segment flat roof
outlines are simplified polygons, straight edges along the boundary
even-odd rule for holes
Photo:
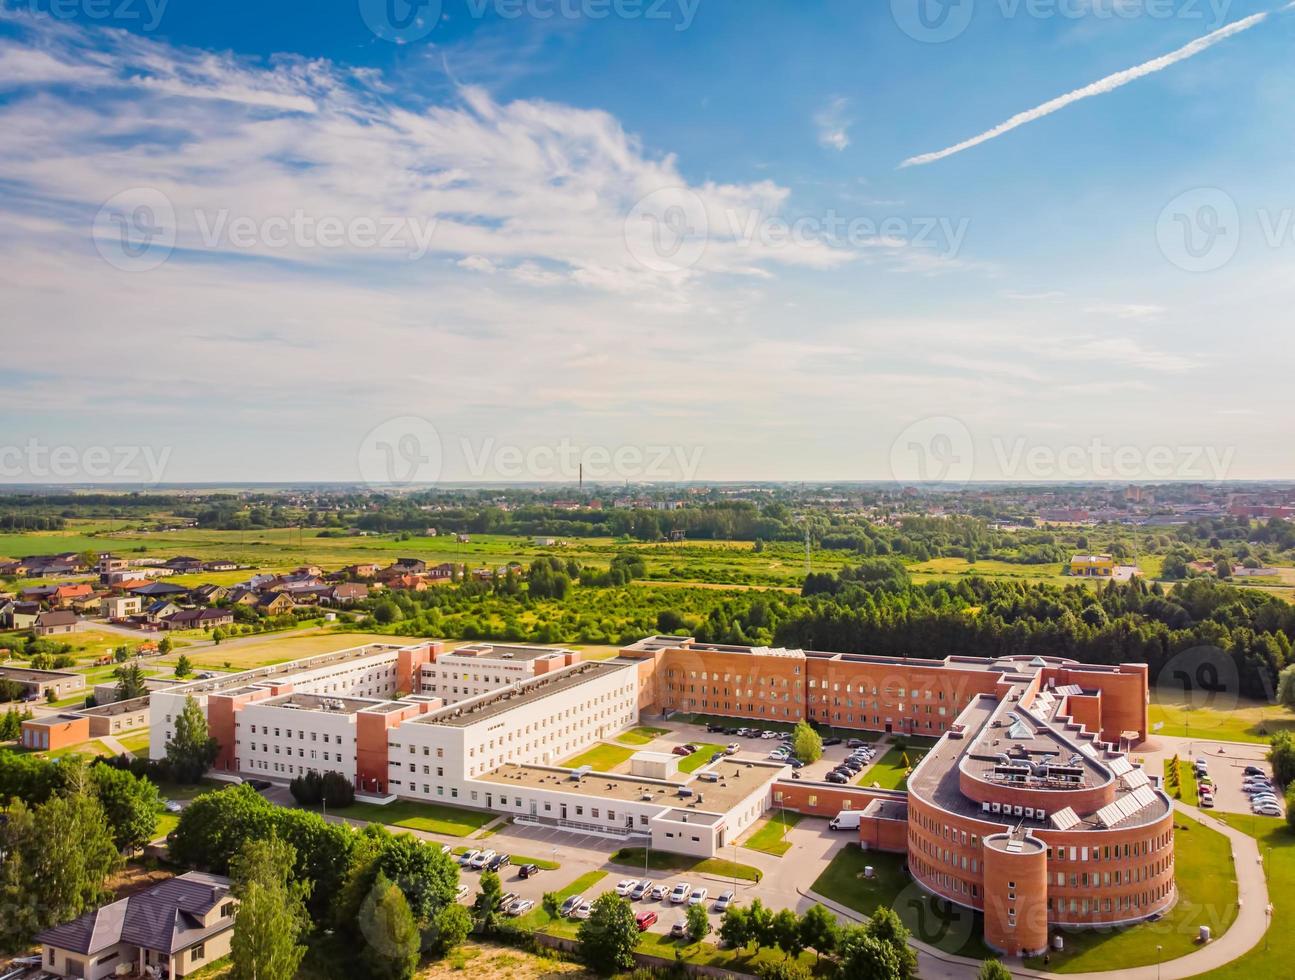
[[[578,779],[572,778],[575,770],[553,767],[507,764],[476,779],[497,785],[575,794],[596,799],[660,804],[686,813],[697,812],[725,813],[738,803],[779,776],[786,767],[768,762],[739,762],[724,760],[702,769],[686,780],[660,779],[611,773],[591,772]],[[714,782],[699,777],[708,771],[719,777]],[[679,796],[680,788],[691,790],[691,796]]]
[[[77,678],[84,680],[84,676],[74,672],[59,671],[12,667],[0,667],[0,677],[15,680],[44,681]]]
[[[336,664],[365,659],[384,653],[393,653],[427,641],[414,644],[396,644],[372,643],[346,649],[224,675],[179,686],[167,693],[202,694],[223,694],[240,693],[251,684],[274,680]]]
[[[433,724],[457,727],[465,727],[504,713],[524,704],[531,703],[545,697],[571,689],[601,678],[610,673],[635,668],[635,662],[627,659],[615,658],[607,661],[587,661],[521,682],[511,687],[490,692],[452,704],[411,720],[414,724]]]
[[[570,654],[576,652],[563,648],[535,646],[482,643],[476,643],[458,647],[453,650],[439,656],[435,662],[423,666],[430,667],[450,659],[459,659],[467,661],[500,659],[527,662]]]
[[[369,699],[320,695],[304,693],[291,693],[289,694],[252,703],[246,707],[270,707],[311,711],[344,715],[352,715],[359,711],[385,703],[375,699]]]

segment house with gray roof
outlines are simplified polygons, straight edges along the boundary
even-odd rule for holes
[[[231,895],[229,878],[200,872],[188,872],[42,932],[37,938],[42,945],[42,967],[47,974],[96,980],[114,975],[123,964],[136,976],[181,978],[229,954],[237,902]]]

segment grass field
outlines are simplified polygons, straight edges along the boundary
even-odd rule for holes
[[[668,730],[644,726],[640,726],[623,732],[615,737],[616,741],[621,742],[627,745],[640,746],[648,744],[656,738],[668,734]]]
[[[373,642],[394,643],[411,643],[412,639],[372,633],[344,632],[323,628],[288,636],[276,636],[272,634],[244,641],[228,640],[220,645],[185,651],[195,670],[244,670],[271,665],[318,654],[333,652]],[[155,660],[155,663],[173,667],[180,654],[177,652]]]
[[[693,742],[697,747],[697,751],[679,760],[679,771],[686,773],[691,773],[708,764],[712,756],[717,752],[721,752],[725,749],[723,745],[701,742]]]
[[[891,747],[871,766],[865,769],[855,784],[870,787],[875,784],[885,789],[906,789],[906,781],[909,770],[916,766],[925,753],[921,748],[911,746],[905,749]]]
[[[1169,780],[1169,774],[1172,767],[1172,759],[1164,759],[1165,791],[1173,797],[1194,806],[1197,802],[1197,783],[1191,759],[1180,758],[1178,769],[1179,785],[1175,790]]]
[[[781,810],[777,813],[760,822],[746,838],[740,842],[743,847],[780,857],[790,849],[791,844],[785,840],[786,831],[794,827],[800,822],[802,814]]]
[[[1255,838],[1264,861],[1270,901],[1273,907],[1273,915],[1264,940],[1247,953],[1231,963],[1201,976],[1198,980],[1256,980],[1260,978],[1291,976],[1291,962],[1287,940],[1295,930],[1295,833],[1290,830],[1284,818],[1240,814],[1218,813],[1218,817],[1236,829]]]
[[[651,850],[646,856],[648,870],[682,873],[709,873],[717,876],[758,882],[762,876],[756,867],[720,858],[698,859],[691,856],[656,850]],[[611,857],[612,862],[634,869],[645,868],[645,848],[628,847],[619,849]]]
[[[1226,699],[1213,706],[1194,706],[1181,695],[1171,701],[1153,689],[1149,713],[1149,720],[1154,734],[1192,738],[1258,743],[1267,743],[1272,734],[1280,730],[1295,731],[1295,713],[1278,705],[1244,699]],[[1156,724],[1163,724],[1162,728],[1156,729]]]
[[[451,836],[465,837],[495,818],[497,814],[443,805],[402,800],[383,806],[366,803],[356,803],[349,807],[329,810],[329,814],[350,819],[381,823],[391,826]]]
[[[1222,935],[1236,919],[1238,890],[1232,863],[1230,842],[1224,834],[1189,819],[1177,825],[1175,837],[1175,875],[1179,896],[1176,904],[1159,920],[1113,930],[1062,929],[1064,950],[1051,952],[1050,972],[1064,973],[1130,969],[1176,959],[1200,948],[1195,939],[1201,925],[1208,925],[1215,939]],[[1042,959],[1028,959],[1026,964],[1042,970]]]
[[[607,876],[607,871],[595,870],[581,875],[568,885],[555,893],[559,904],[566,899],[578,895],[583,895]],[[565,924],[566,920],[554,919],[538,901],[533,910],[515,920],[519,927],[535,930],[548,930],[558,923]]]
[[[558,764],[563,767],[574,768],[587,765],[600,772],[610,772],[626,762],[634,753],[634,749],[609,743],[601,743]]]
[[[983,959],[994,955],[983,943],[983,916],[968,909],[934,898],[910,880],[904,868],[905,856],[874,851],[864,851],[855,844],[849,844],[837,854],[812,885],[812,891],[869,917],[879,907],[892,907],[918,940],[950,953]],[[864,877],[867,866],[873,869],[872,877]]]
[[[118,741],[133,755],[140,757],[147,756],[150,738],[150,732],[146,729],[118,737]]]

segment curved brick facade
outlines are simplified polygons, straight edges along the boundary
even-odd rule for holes
[[[998,834],[984,840],[984,940],[990,947],[1014,956],[1040,952],[1048,946],[1047,886],[1046,846],[1036,838],[1028,835]]]

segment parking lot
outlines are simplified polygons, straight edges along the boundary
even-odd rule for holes
[[[1201,745],[1194,756],[1183,760],[1184,764],[1194,764],[1198,758],[1206,763],[1209,778],[1214,785],[1213,806],[1204,808],[1237,813],[1252,813],[1251,798],[1244,790],[1245,771],[1247,767],[1256,767],[1271,779],[1271,766],[1264,760],[1262,747],[1253,753],[1240,746],[1209,746]],[[1199,800],[1183,800],[1192,804],[1197,804]],[[1280,799],[1281,793],[1276,790],[1275,794]],[[1284,815],[1284,805],[1279,805]]]

